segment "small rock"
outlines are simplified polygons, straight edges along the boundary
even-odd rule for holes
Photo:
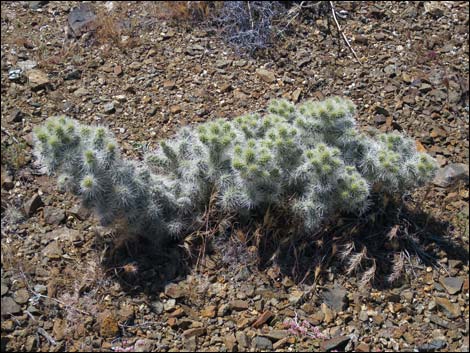
[[[15,302],[19,304],[23,304],[27,303],[30,297],[29,292],[25,289],[20,289],[14,293],[14,298]]]
[[[176,300],[174,299],[168,299],[164,304],[164,310],[167,312],[174,310],[174,309],[176,305]]]
[[[53,241],[47,245],[42,251],[42,254],[47,257],[51,259],[57,259],[61,257],[63,253],[62,249],[59,246],[59,245],[58,241]]]
[[[150,352],[155,351],[156,342],[154,340],[148,339],[139,339],[135,342],[134,347],[134,352]]]
[[[258,336],[253,339],[252,344],[255,349],[266,350],[271,350],[273,349],[273,345],[271,341],[271,340],[261,336]]]
[[[75,217],[82,221],[88,219],[90,216],[92,212],[91,210],[87,208],[80,204],[81,205],[76,205],[71,208],[68,212]]]
[[[36,284],[33,289],[34,289],[34,291],[41,294],[45,294],[47,291],[47,286],[39,284]]]
[[[385,116],[385,117],[390,116],[390,114],[388,110],[383,107],[379,106],[376,106],[375,109],[375,113],[378,114]]]
[[[5,297],[1,299],[1,316],[9,316],[9,314],[16,314],[20,312],[21,312],[21,307],[10,297]]]
[[[420,86],[419,91],[424,94],[430,92],[432,90],[432,86],[431,85],[426,83],[422,83]]]
[[[28,1],[27,4],[31,10],[36,10],[40,8],[41,8],[47,4],[48,4],[49,1]]]
[[[111,114],[115,112],[116,111],[115,106],[113,102],[108,102],[110,103],[106,103],[103,108],[104,113],[109,114]]]
[[[231,302],[230,301],[230,306],[231,310],[239,311],[243,311],[248,309],[248,305],[249,306],[247,301],[239,300],[235,300]]]
[[[168,81],[164,81],[163,86],[166,89],[171,90],[175,88],[176,86],[176,85],[175,81],[171,80],[166,80]]]
[[[1,286],[1,296],[5,295],[8,291],[9,289],[8,284],[7,286],[4,282],[3,284],[3,280],[2,279]]]
[[[444,348],[447,344],[444,340],[432,340],[431,343],[418,346],[417,349],[420,352],[432,352],[440,350]]]
[[[272,72],[265,69],[258,69],[257,68],[256,73],[260,78],[262,80],[268,83],[273,83],[276,81],[275,74]]]
[[[291,305],[296,305],[302,302],[304,298],[304,292],[299,290],[293,290],[289,295],[288,300]]]
[[[83,97],[90,94],[88,90],[86,88],[82,87],[79,88],[73,92],[74,96],[79,97]]]
[[[178,299],[184,297],[186,294],[185,289],[180,286],[174,283],[171,283],[166,286],[165,287],[165,295],[169,297],[174,299]]]
[[[221,84],[219,88],[221,93],[224,93],[230,91],[232,89],[232,85],[229,83],[224,83],[222,84]]]
[[[200,313],[202,317],[210,318],[214,318],[216,316],[217,310],[217,306],[215,305],[211,305],[209,306],[208,306],[202,310],[201,309],[201,313]]]
[[[223,69],[224,68],[231,64],[232,62],[231,60],[219,59],[221,60],[217,60],[215,64],[216,67],[219,68]]]
[[[299,101],[301,93],[302,93],[302,89],[301,88],[297,88],[292,94],[292,99],[294,103],[297,103]]]
[[[227,315],[230,311],[230,305],[228,304],[223,304],[218,308],[217,315],[219,317],[223,317]]]
[[[54,225],[58,225],[64,221],[65,217],[65,212],[61,209],[55,207],[47,206],[44,209],[44,219],[47,224]]]
[[[236,346],[237,343],[235,335],[232,332],[224,337],[224,343],[228,351],[231,352],[237,351]]]
[[[350,336],[340,336],[327,340],[323,341],[321,344],[321,350],[325,352],[333,350],[338,348],[339,349],[343,349],[347,344],[350,340]]]
[[[247,63],[247,61],[242,59],[241,60],[237,60],[233,62],[233,65],[237,67],[242,67],[246,65]]]
[[[74,69],[64,74],[64,80],[77,80],[81,78],[82,71],[78,69]]]
[[[98,315],[98,321],[100,329],[100,335],[105,338],[110,338],[114,337],[118,335],[120,331],[118,324],[117,318],[108,310],[107,310],[102,313]]]
[[[18,109],[14,109],[10,115],[8,119],[8,120],[10,123],[14,123],[21,122],[25,116],[25,115],[22,111]]]
[[[469,172],[468,165],[461,163],[454,163],[442,168],[440,168],[437,173],[435,179],[434,177],[433,183],[438,186],[444,188],[456,183],[461,180],[462,180],[468,183],[469,179]]]
[[[32,91],[37,91],[45,88],[50,85],[50,82],[48,77],[45,73],[40,70],[36,69],[32,69],[32,70],[27,71],[27,76],[29,83],[29,85]]]
[[[248,337],[245,332],[241,331],[237,331],[236,334],[236,339],[239,347],[244,348],[246,348],[250,346],[250,342]]]
[[[77,7],[72,9],[69,14],[67,20],[72,33],[76,37],[80,37],[85,33],[90,31],[96,28],[96,16],[92,9],[90,5],[86,4],[82,4]]]
[[[356,346],[355,352],[370,352],[370,345],[366,343],[362,342]]]
[[[323,312],[324,316],[324,322],[327,324],[332,323],[336,316],[336,313],[328,307],[326,303],[322,303],[321,306],[321,311]]]
[[[445,277],[447,278],[442,278],[440,281],[441,285],[446,289],[449,294],[453,295],[458,293],[461,289],[464,281],[462,277]]]
[[[65,337],[66,323],[62,320],[57,318],[54,320],[53,331],[53,336],[55,340],[60,341]]]
[[[173,114],[177,114],[181,112],[182,110],[180,106],[178,105],[173,105],[171,106],[170,107],[170,112]]]
[[[199,327],[197,328],[193,328],[183,331],[182,335],[184,338],[195,337],[199,337],[207,334],[207,329],[204,327]]]
[[[363,310],[362,310],[359,315],[359,320],[364,321],[362,322],[368,321],[369,317],[367,311]]]
[[[434,299],[439,308],[443,309],[444,312],[449,319],[454,319],[460,317],[461,313],[461,312],[460,308],[458,304],[451,303],[448,299],[439,297],[435,297]]]
[[[41,198],[39,194],[35,193],[37,194],[34,195],[25,203],[24,208],[26,215],[30,217],[31,216],[36,212],[39,207],[43,206],[43,203]]]
[[[285,330],[272,330],[262,335],[267,338],[268,338],[273,342],[286,338],[289,334],[289,332]]]
[[[274,316],[274,315],[271,311],[267,310],[259,316],[257,320],[252,324],[252,327],[256,328],[260,328],[261,327],[266,323],[270,321]]]

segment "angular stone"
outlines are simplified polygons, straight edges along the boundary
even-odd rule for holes
[[[273,349],[273,345],[271,341],[268,338],[260,336],[258,336],[253,339],[252,344],[255,349],[266,350],[271,350]]]
[[[182,335],[184,338],[195,337],[199,337],[207,334],[207,329],[204,327],[200,327],[198,328],[193,328],[185,330],[182,334]]]
[[[215,305],[212,305],[208,306],[202,310],[201,311],[201,316],[204,317],[209,318],[213,318],[216,316],[217,310],[217,306]]]
[[[250,346],[250,341],[248,337],[245,332],[241,331],[237,331],[236,334],[236,339],[239,347],[244,348],[246,348]]]
[[[36,69],[32,69],[32,70],[27,71],[27,75],[29,83],[31,90],[36,91],[43,89],[50,85],[50,82],[48,77],[45,73],[40,70]]]
[[[156,341],[149,339],[139,339],[135,342],[134,347],[134,352],[151,352],[155,351]]]
[[[104,113],[109,114],[111,114],[115,112],[116,111],[115,106],[113,102],[109,102],[104,105],[103,108]]]
[[[176,284],[172,283],[171,283],[166,286],[165,287],[165,295],[169,297],[174,299],[178,299],[183,297],[186,295],[186,291],[180,286]]]
[[[445,278],[441,278],[440,281],[441,285],[446,289],[448,293],[452,295],[456,294],[461,290],[464,280],[462,277],[447,277]]]
[[[79,37],[85,33],[92,30],[96,28],[96,16],[92,9],[90,5],[86,4],[81,4],[81,5],[71,10],[67,18],[69,26],[71,30],[75,37]]]
[[[458,304],[451,303],[448,299],[440,297],[435,297],[434,299],[439,308],[443,309],[444,314],[450,319],[454,319],[460,317],[461,313],[461,312],[460,308]]]
[[[3,284],[3,280],[2,279],[1,286],[1,296],[5,295],[8,291],[9,289],[8,284],[7,286],[4,282]]]
[[[433,182],[436,185],[444,188],[454,184],[459,181],[462,180],[468,183],[469,179],[469,169],[468,165],[461,163],[454,163],[438,170]]]
[[[90,93],[86,88],[82,87],[79,88],[73,92],[74,96],[79,97],[83,97],[90,94]]]
[[[262,335],[264,337],[269,338],[272,342],[276,342],[277,341],[285,338],[289,335],[288,331],[284,330],[272,330]]]
[[[248,309],[248,305],[249,306],[247,301],[239,300],[235,300],[230,302],[230,306],[231,310],[239,311],[243,311]]]
[[[91,210],[87,208],[80,204],[81,205],[76,205],[71,208],[68,212],[75,217],[82,221],[88,219],[90,216],[92,212]]]
[[[274,315],[271,311],[267,310],[268,311],[263,312],[258,318],[252,325],[252,327],[256,328],[260,328],[261,327],[266,323],[271,320],[274,316]]]
[[[53,331],[53,336],[55,340],[60,341],[65,337],[66,323],[62,320],[57,318],[54,320]]]
[[[3,297],[5,298],[1,298],[1,316],[9,316],[9,314],[16,314],[20,312],[21,312],[21,307],[10,297]]]
[[[50,206],[46,206],[44,209],[44,219],[47,224],[53,225],[57,225],[61,223],[65,218],[65,213],[62,209]]]
[[[163,87],[166,89],[171,90],[175,88],[176,86],[176,82],[172,80],[168,80],[163,82]]]
[[[110,338],[114,337],[118,335],[120,331],[118,323],[116,316],[112,314],[109,310],[106,310],[106,311],[98,315],[98,321],[100,333],[101,336],[105,338]]]
[[[24,208],[26,215],[30,217],[31,216],[36,212],[39,207],[43,206],[43,203],[41,198],[39,194],[35,194],[25,203]]]
[[[289,296],[288,300],[291,305],[296,305],[303,301],[305,292],[298,290],[293,290],[289,295]]]
[[[256,70],[256,72],[257,76],[261,78],[260,79],[268,83],[273,83],[276,81],[275,74],[272,72],[265,69],[260,69],[262,68]]]
[[[326,352],[329,351],[337,349],[341,349],[345,347],[350,340],[350,336],[340,336],[330,339],[326,340],[322,342],[320,347],[322,351]]]
[[[235,335],[232,332],[224,337],[224,342],[225,346],[229,352],[233,352],[237,351],[237,343]]]
[[[178,105],[173,105],[171,106],[170,107],[170,112],[173,114],[177,114],[181,112],[182,110],[182,108]]]
[[[48,1],[28,1],[27,3],[30,9],[35,10],[36,10],[43,7],[44,6],[50,2]]]
[[[51,259],[57,259],[61,257],[63,253],[62,249],[59,246],[59,245],[58,241],[53,241],[47,245],[42,251],[42,254],[47,257]]]

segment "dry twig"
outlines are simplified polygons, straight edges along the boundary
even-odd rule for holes
[[[356,60],[361,66],[362,64],[354,50],[349,42],[349,41],[344,33],[341,28],[337,20],[336,13],[333,2],[331,1],[329,1],[329,3],[332,13],[333,18],[337,28],[339,32],[343,38],[346,44],[352,53]]]

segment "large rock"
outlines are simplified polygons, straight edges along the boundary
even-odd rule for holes
[[[461,180],[468,183],[469,179],[469,166],[465,164],[461,163],[453,163],[443,168],[439,169],[433,181],[434,184],[440,187],[447,187],[452,185],[456,183]]]
[[[7,316],[10,314],[16,314],[20,312],[21,311],[21,307],[10,297],[5,297],[1,299],[1,316]]]
[[[27,76],[31,90],[34,91],[38,91],[47,87],[50,86],[50,82],[48,77],[46,73],[42,72],[41,70],[33,69],[28,71],[27,72]]]
[[[75,37],[79,37],[85,33],[92,30],[96,28],[96,15],[88,4],[82,4],[78,7],[69,12],[68,19],[68,24],[70,28],[72,33]]]
[[[24,210],[27,216],[31,216],[36,212],[39,207],[43,206],[43,203],[41,198],[39,194],[36,194],[24,204]]]
[[[349,300],[348,302],[347,291],[343,287],[338,285],[334,285],[326,288],[322,294],[323,299],[328,306],[332,309],[338,312],[346,310],[348,306]]]
[[[257,76],[261,78],[260,79],[268,83],[273,83],[276,81],[275,74],[272,72],[265,69],[257,69],[256,72]]]

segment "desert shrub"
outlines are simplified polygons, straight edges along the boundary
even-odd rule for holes
[[[221,31],[226,41],[237,49],[252,53],[258,49],[266,48],[269,44],[273,35],[273,21],[275,17],[286,11],[286,7],[279,2],[275,1],[224,1],[217,17],[217,24]]]
[[[334,97],[321,102],[309,102],[296,106],[285,100],[274,101],[269,107],[267,115],[248,114],[229,121],[220,119],[192,127],[184,127],[171,139],[162,141],[156,151],[146,155],[143,163],[124,159],[111,132],[102,126],[86,126],[65,117],[54,117],[35,130],[36,154],[49,172],[57,174],[59,186],[80,195],[86,205],[95,208],[104,226],[123,218],[133,231],[157,242],[189,233],[198,227],[211,199],[215,197],[217,209],[222,213],[237,216],[239,220],[261,217],[270,209],[276,209],[302,232],[314,232],[326,221],[343,213],[361,214],[370,206],[372,195],[400,195],[424,184],[432,178],[436,169],[436,162],[429,155],[417,151],[413,140],[397,133],[381,134],[374,139],[358,131],[354,117],[356,108],[350,100]]]

